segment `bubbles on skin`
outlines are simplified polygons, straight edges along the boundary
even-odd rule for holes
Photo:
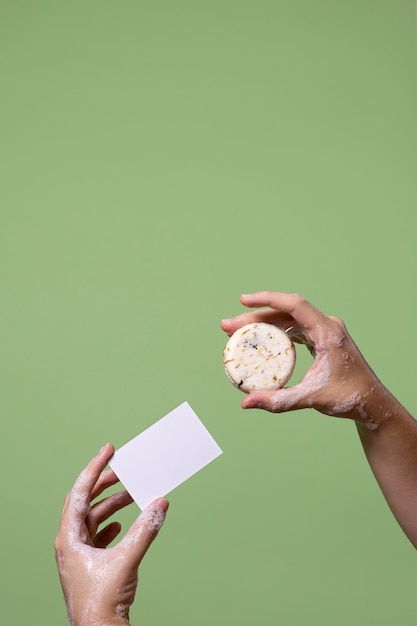
[[[75,492],[71,497],[71,503],[75,512],[81,516],[85,516],[88,512],[89,508],[89,504],[81,497]]]
[[[318,334],[314,341],[315,349],[318,351],[324,351],[328,350],[332,348],[342,348],[344,344],[346,336],[344,332],[341,329],[336,331],[329,330],[321,327],[319,327],[314,331]]]
[[[141,525],[145,527],[149,532],[155,533],[159,531],[163,524],[165,520],[165,513],[162,508],[158,508],[154,505],[148,505],[142,512],[139,518]]]
[[[115,557],[109,560],[106,555],[107,550],[101,551],[80,543],[75,551],[81,556],[82,560],[83,566],[92,578],[89,586],[87,599],[80,598],[84,605],[80,607],[78,598],[79,592],[70,585],[67,588],[66,600],[68,619],[71,624],[74,624],[75,614],[81,615],[81,623],[85,625],[103,623],[97,621],[96,616],[97,609],[103,606],[103,590],[107,581],[117,579],[120,558]],[[116,612],[119,617],[126,617],[129,607],[121,602],[116,607]],[[60,576],[71,581],[71,577],[64,570],[60,569]]]
[[[318,393],[331,381],[332,369],[330,358],[334,359],[334,351],[324,347],[328,341],[328,334],[325,339],[323,331],[319,339],[319,348],[316,344],[316,357],[314,363],[300,382],[295,386],[277,391],[271,398],[271,410],[276,413],[280,413],[299,408],[315,407],[328,415],[344,417],[355,411],[363,426],[375,431],[380,425],[381,415],[376,422],[368,413],[366,407],[369,398],[375,391],[374,385],[362,396],[360,392],[356,390],[346,397],[336,398],[332,404],[326,403],[322,406],[318,407],[313,396]],[[337,381],[341,392],[347,382],[350,374],[351,365],[355,363],[355,358],[347,350],[339,355],[339,362],[346,373]],[[389,419],[390,415],[384,414],[383,420]],[[332,341],[336,344],[336,338],[332,337]],[[344,337],[340,342],[344,343]],[[340,350],[341,346],[335,349]]]
[[[359,409],[360,416],[365,418],[366,414],[361,406],[362,398],[359,392],[355,392],[345,399],[340,401],[336,401],[333,407],[329,413],[335,416],[347,413],[351,411],[356,407]]]
[[[156,536],[165,521],[166,514],[162,507],[161,507],[156,503],[152,503],[143,510],[135,522],[134,531],[124,536],[123,543],[124,547],[127,552],[141,539],[144,534],[145,536],[145,541],[147,535]]]
[[[61,526],[55,541],[56,560],[67,607],[68,620],[72,624],[82,624],[86,626],[105,626],[116,619],[128,621],[130,607],[134,599],[138,577],[137,568],[143,556],[164,522],[167,506],[166,501],[162,498],[151,503],[139,516],[134,524],[119,543],[112,547],[98,548],[94,546],[94,513],[89,519],[92,483],[91,477],[86,469],[80,475],[66,499],[61,520]],[[109,497],[113,508],[118,509],[120,504],[126,504],[126,491]],[[123,501],[118,503],[117,497]]]
[[[287,411],[293,409],[301,402],[313,394],[319,391],[328,383],[331,373],[328,356],[324,354],[317,357],[315,362],[299,384],[285,389],[279,390],[276,394],[272,396],[272,411],[278,413]],[[308,406],[312,407],[313,399],[308,400]]]
[[[76,512],[80,516],[86,516],[88,512],[90,504],[84,495],[85,491],[85,486],[84,484],[87,479],[86,470],[83,470],[79,476],[77,480],[70,493],[70,508]]]
[[[318,327],[316,331],[317,335],[317,336],[314,341],[314,351],[316,352],[320,350],[325,351],[327,348],[327,335],[322,327]],[[306,334],[307,336],[307,331]]]
[[[72,623],[73,625],[73,614],[74,616],[73,607],[73,603],[72,596],[66,598],[67,616],[67,618],[71,625]]]
[[[334,347],[341,348],[343,345],[345,337],[339,333],[329,333],[327,337],[327,343]]]
[[[79,523],[71,525],[68,531],[69,545],[69,549],[73,552],[74,552],[78,551],[79,547],[80,524],[80,523]]]
[[[124,604],[120,603],[116,606],[116,612],[117,616],[122,617],[120,618],[126,619],[127,615],[127,608]]]

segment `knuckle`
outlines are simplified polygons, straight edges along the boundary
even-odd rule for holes
[[[346,326],[344,322],[340,317],[331,315],[333,316],[328,316],[330,320],[331,320],[337,324],[338,326],[344,330],[346,329]]]
[[[340,337],[344,339],[347,335],[347,329],[345,324],[343,320],[339,317],[335,316],[331,316],[330,319],[334,324],[334,330]]]
[[[292,307],[293,311],[299,308],[305,304],[306,300],[303,296],[298,293],[295,293],[291,294],[292,303]]]
[[[305,302],[305,298],[300,294],[296,292],[292,294],[292,297],[296,303],[303,303]]]
[[[328,336],[330,343],[338,347],[342,347],[348,335],[346,327],[342,319],[338,317],[334,316],[329,316],[328,320],[329,319],[332,323],[331,329],[329,329],[329,336]]]
[[[63,543],[61,538],[60,533],[58,533],[55,538],[54,541],[54,546],[55,554],[57,555],[62,552]]]

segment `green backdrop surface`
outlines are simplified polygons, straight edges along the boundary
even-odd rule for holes
[[[262,289],[300,292],[326,312],[342,316],[361,349],[385,384],[415,413],[416,203],[417,199],[416,38],[415,7],[411,1],[218,1],[0,0],[0,341],[3,496],[1,590],[2,622],[22,626],[55,626],[66,623],[65,609],[55,569],[52,545],[64,496],[84,463],[107,441],[121,445],[186,399],[225,451],[222,457],[170,494],[171,508],[163,531],[141,567],[140,586],[132,614],[133,624],[220,626],[384,626],[416,624],[415,552],[395,523],[366,463],[353,425],[308,411],[278,416],[239,408],[242,396],[224,377],[221,356],[225,340],[218,321],[242,311],[239,294]],[[296,377],[302,375],[311,361],[299,351]],[[119,516],[127,527],[138,510],[132,507]]]

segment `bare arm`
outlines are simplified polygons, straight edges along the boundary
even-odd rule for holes
[[[384,389],[382,395],[381,402],[379,402],[379,393],[375,394],[373,403],[369,408],[375,415],[375,421],[380,411],[380,407],[389,405],[390,417],[377,430],[370,430],[357,423],[358,432],[367,458],[377,481],[396,519],[413,545],[417,548],[417,422],[399,402]]]
[[[273,323],[289,333],[293,341],[305,344],[314,356],[314,363],[300,382],[293,386],[271,392],[261,391],[249,393],[242,401],[242,408],[259,408],[278,413],[305,408],[314,408],[325,414],[355,421],[364,450],[373,472],[393,513],[413,545],[417,548],[417,423],[411,415],[383,385],[369,366],[339,318],[326,316],[299,295],[265,291],[241,296],[241,302],[250,308],[267,307],[245,313],[222,322],[221,327],[229,335],[245,324],[257,321]]]

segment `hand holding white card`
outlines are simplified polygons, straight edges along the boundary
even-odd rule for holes
[[[155,498],[164,496],[220,455],[222,451],[188,403],[185,402],[116,451],[108,463],[142,511]]]

